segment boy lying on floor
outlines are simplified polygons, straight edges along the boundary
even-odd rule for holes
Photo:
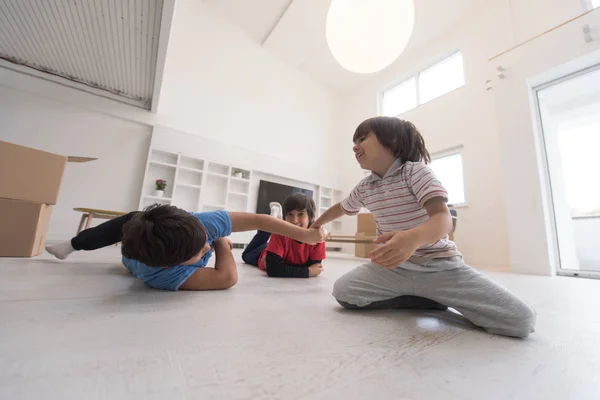
[[[258,231],[243,253],[242,258],[245,263],[256,266],[265,271],[269,277],[283,277],[302,278],[317,277],[323,270],[322,261],[326,256],[326,246],[324,242],[312,245],[283,236],[263,231]],[[316,207],[313,199],[302,193],[296,193],[287,197],[283,204],[283,210],[279,203],[270,203],[271,211],[271,216],[283,218],[288,222],[302,228],[309,228],[314,221]]]
[[[173,206],[156,204],[141,211],[132,212],[81,232],[70,240],[47,246],[46,251],[60,259],[66,259],[72,252],[82,250],[94,250],[122,242],[123,265],[136,277],[143,280],[145,284],[153,288],[167,290],[216,290],[229,288],[237,283],[237,268],[232,253],[231,244],[227,238],[232,232],[259,230],[290,237],[301,242],[312,244],[322,242],[325,238],[323,230],[302,228],[273,217],[266,215],[221,210],[212,212],[191,213]],[[215,268],[205,268],[214,250],[216,255]]]

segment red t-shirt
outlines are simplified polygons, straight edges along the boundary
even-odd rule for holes
[[[266,270],[266,255],[267,251],[278,255],[283,259],[286,264],[304,265],[310,260],[318,261],[326,259],[326,243],[324,242],[313,245],[303,243],[299,243],[293,239],[275,234],[272,234],[266,249],[262,252],[258,262],[260,270]]]

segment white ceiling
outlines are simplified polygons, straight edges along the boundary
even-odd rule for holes
[[[348,91],[363,84],[376,77],[376,74],[364,75],[352,73],[339,66],[332,56],[327,46],[325,35],[325,22],[330,0],[204,0],[245,30],[252,39],[292,66],[307,73],[316,81],[338,91]],[[428,43],[484,5],[483,0],[415,0],[416,14],[415,31],[405,52],[410,52]]]
[[[3,62],[4,67],[22,66],[43,72],[46,76],[50,75],[81,84],[83,88],[93,88],[96,94],[104,92],[117,99],[150,109],[155,83],[155,76],[163,0],[98,0],[88,1],[60,0],[0,0],[0,58],[9,62]]]

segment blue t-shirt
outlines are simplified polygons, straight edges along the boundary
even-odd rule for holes
[[[150,267],[136,260],[123,257],[122,261],[124,265],[135,277],[143,280],[145,284],[153,288],[165,290],[178,290],[183,283],[189,279],[196,269],[205,267],[209,260],[213,252],[212,247],[213,242],[219,238],[231,235],[231,220],[227,211],[221,210],[220,211],[196,213],[190,213],[199,220],[206,230],[207,234],[207,242],[211,246],[211,250],[206,253],[196,264],[188,265],[180,265],[173,267],[166,268],[162,267]]]

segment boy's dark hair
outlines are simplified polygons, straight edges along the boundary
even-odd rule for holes
[[[298,192],[291,195],[286,198],[282,206],[283,210],[284,216],[289,212],[296,210],[297,211],[306,210],[309,217],[309,226],[314,222],[315,212],[316,206],[314,200],[306,194]]]
[[[171,267],[179,265],[189,260],[197,255],[205,245],[207,237],[206,231],[198,219],[188,212],[174,206],[154,204],[133,216],[123,227],[122,253],[125,257],[136,260],[153,267]]]
[[[365,137],[372,131],[380,143],[386,148],[391,151],[396,158],[400,158],[403,163],[408,161],[430,163],[431,161],[430,155],[425,146],[425,142],[415,125],[408,121],[393,117],[380,116],[368,119],[364,121],[357,127],[353,137],[353,143]]]

